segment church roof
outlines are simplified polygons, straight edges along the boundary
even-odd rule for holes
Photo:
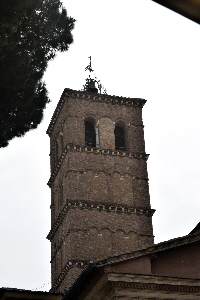
[[[190,233],[191,234],[196,233],[200,233],[200,221],[196,226]]]
[[[7,288],[3,287],[1,288],[0,289],[0,300],[13,299],[25,299],[25,300],[29,299],[36,300],[34,299],[47,300],[60,300],[63,294],[59,293],[53,293],[41,291],[34,291],[21,289],[13,288]]]
[[[153,0],[153,1],[170,9],[177,13],[178,13],[191,20],[199,24],[200,24],[200,1],[198,0],[180,0],[176,1],[172,0]]]

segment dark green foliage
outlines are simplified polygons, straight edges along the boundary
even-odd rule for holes
[[[43,111],[49,101],[45,85],[42,81],[42,77],[47,65],[48,61],[54,57],[57,51],[66,51],[73,40],[71,32],[74,27],[74,19],[67,16],[67,12],[62,6],[60,0],[0,0],[0,147],[4,147],[8,145],[8,141],[15,137],[23,136],[26,132],[37,127],[41,122],[43,115]]]

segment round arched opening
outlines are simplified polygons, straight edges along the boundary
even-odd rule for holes
[[[124,151],[126,150],[125,143],[125,132],[123,128],[121,126],[117,125],[116,124],[114,132],[115,136],[115,149],[118,150]]]
[[[94,123],[93,119],[89,118],[85,120],[85,145],[91,147],[96,147],[96,134],[95,130]]]

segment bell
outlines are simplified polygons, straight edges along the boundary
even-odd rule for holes
[[[94,93],[98,93],[98,90],[95,85],[95,80],[91,79],[90,80],[88,83],[88,92]]]
[[[88,87],[94,89],[92,88],[96,88],[95,85],[95,81],[92,79],[91,79],[88,84]]]

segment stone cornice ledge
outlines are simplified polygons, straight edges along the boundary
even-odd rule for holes
[[[49,292],[53,293],[57,291],[57,290],[60,286],[65,278],[67,274],[71,268],[76,267],[83,269],[88,263],[88,261],[68,261],[65,265],[55,282],[53,286],[52,287]]]
[[[113,95],[114,96],[102,94],[96,94],[90,93],[83,91],[78,91],[66,88],[63,92],[58,103],[46,133],[50,136],[51,133],[56,122],[58,116],[61,110],[66,99],[70,97],[75,98],[96,102],[104,102],[113,104],[124,105],[128,106],[141,107],[142,108],[146,102],[146,100],[141,98],[133,98],[121,97]]]
[[[154,214],[155,210],[153,209],[142,208],[116,204],[117,203],[100,203],[92,201],[83,200],[71,200],[67,199],[65,204],[62,210],[58,216],[49,233],[47,237],[51,242],[55,234],[59,228],[63,221],[65,216],[69,210],[70,209],[82,209],[95,210],[108,212],[117,213],[125,213],[139,215],[144,215],[148,217],[150,217]]]
[[[84,152],[88,154],[92,154],[99,155],[97,154],[104,155],[109,155],[123,157],[133,158],[138,159],[142,159],[147,160],[149,156],[149,154],[143,153],[135,153],[126,151],[116,150],[104,149],[96,148],[85,146],[75,145],[72,143],[66,145],[55,167],[47,184],[51,187],[52,184],[56,176],[67,153],[70,151]]]
[[[149,275],[139,275],[108,273],[108,279],[111,283],[113,287],[117,287],[123,289],[125,288],[137,290],[148,290],[157,291],[170,292],[193,293],[200,293],[200,279],[188,279],[159,276]]]

